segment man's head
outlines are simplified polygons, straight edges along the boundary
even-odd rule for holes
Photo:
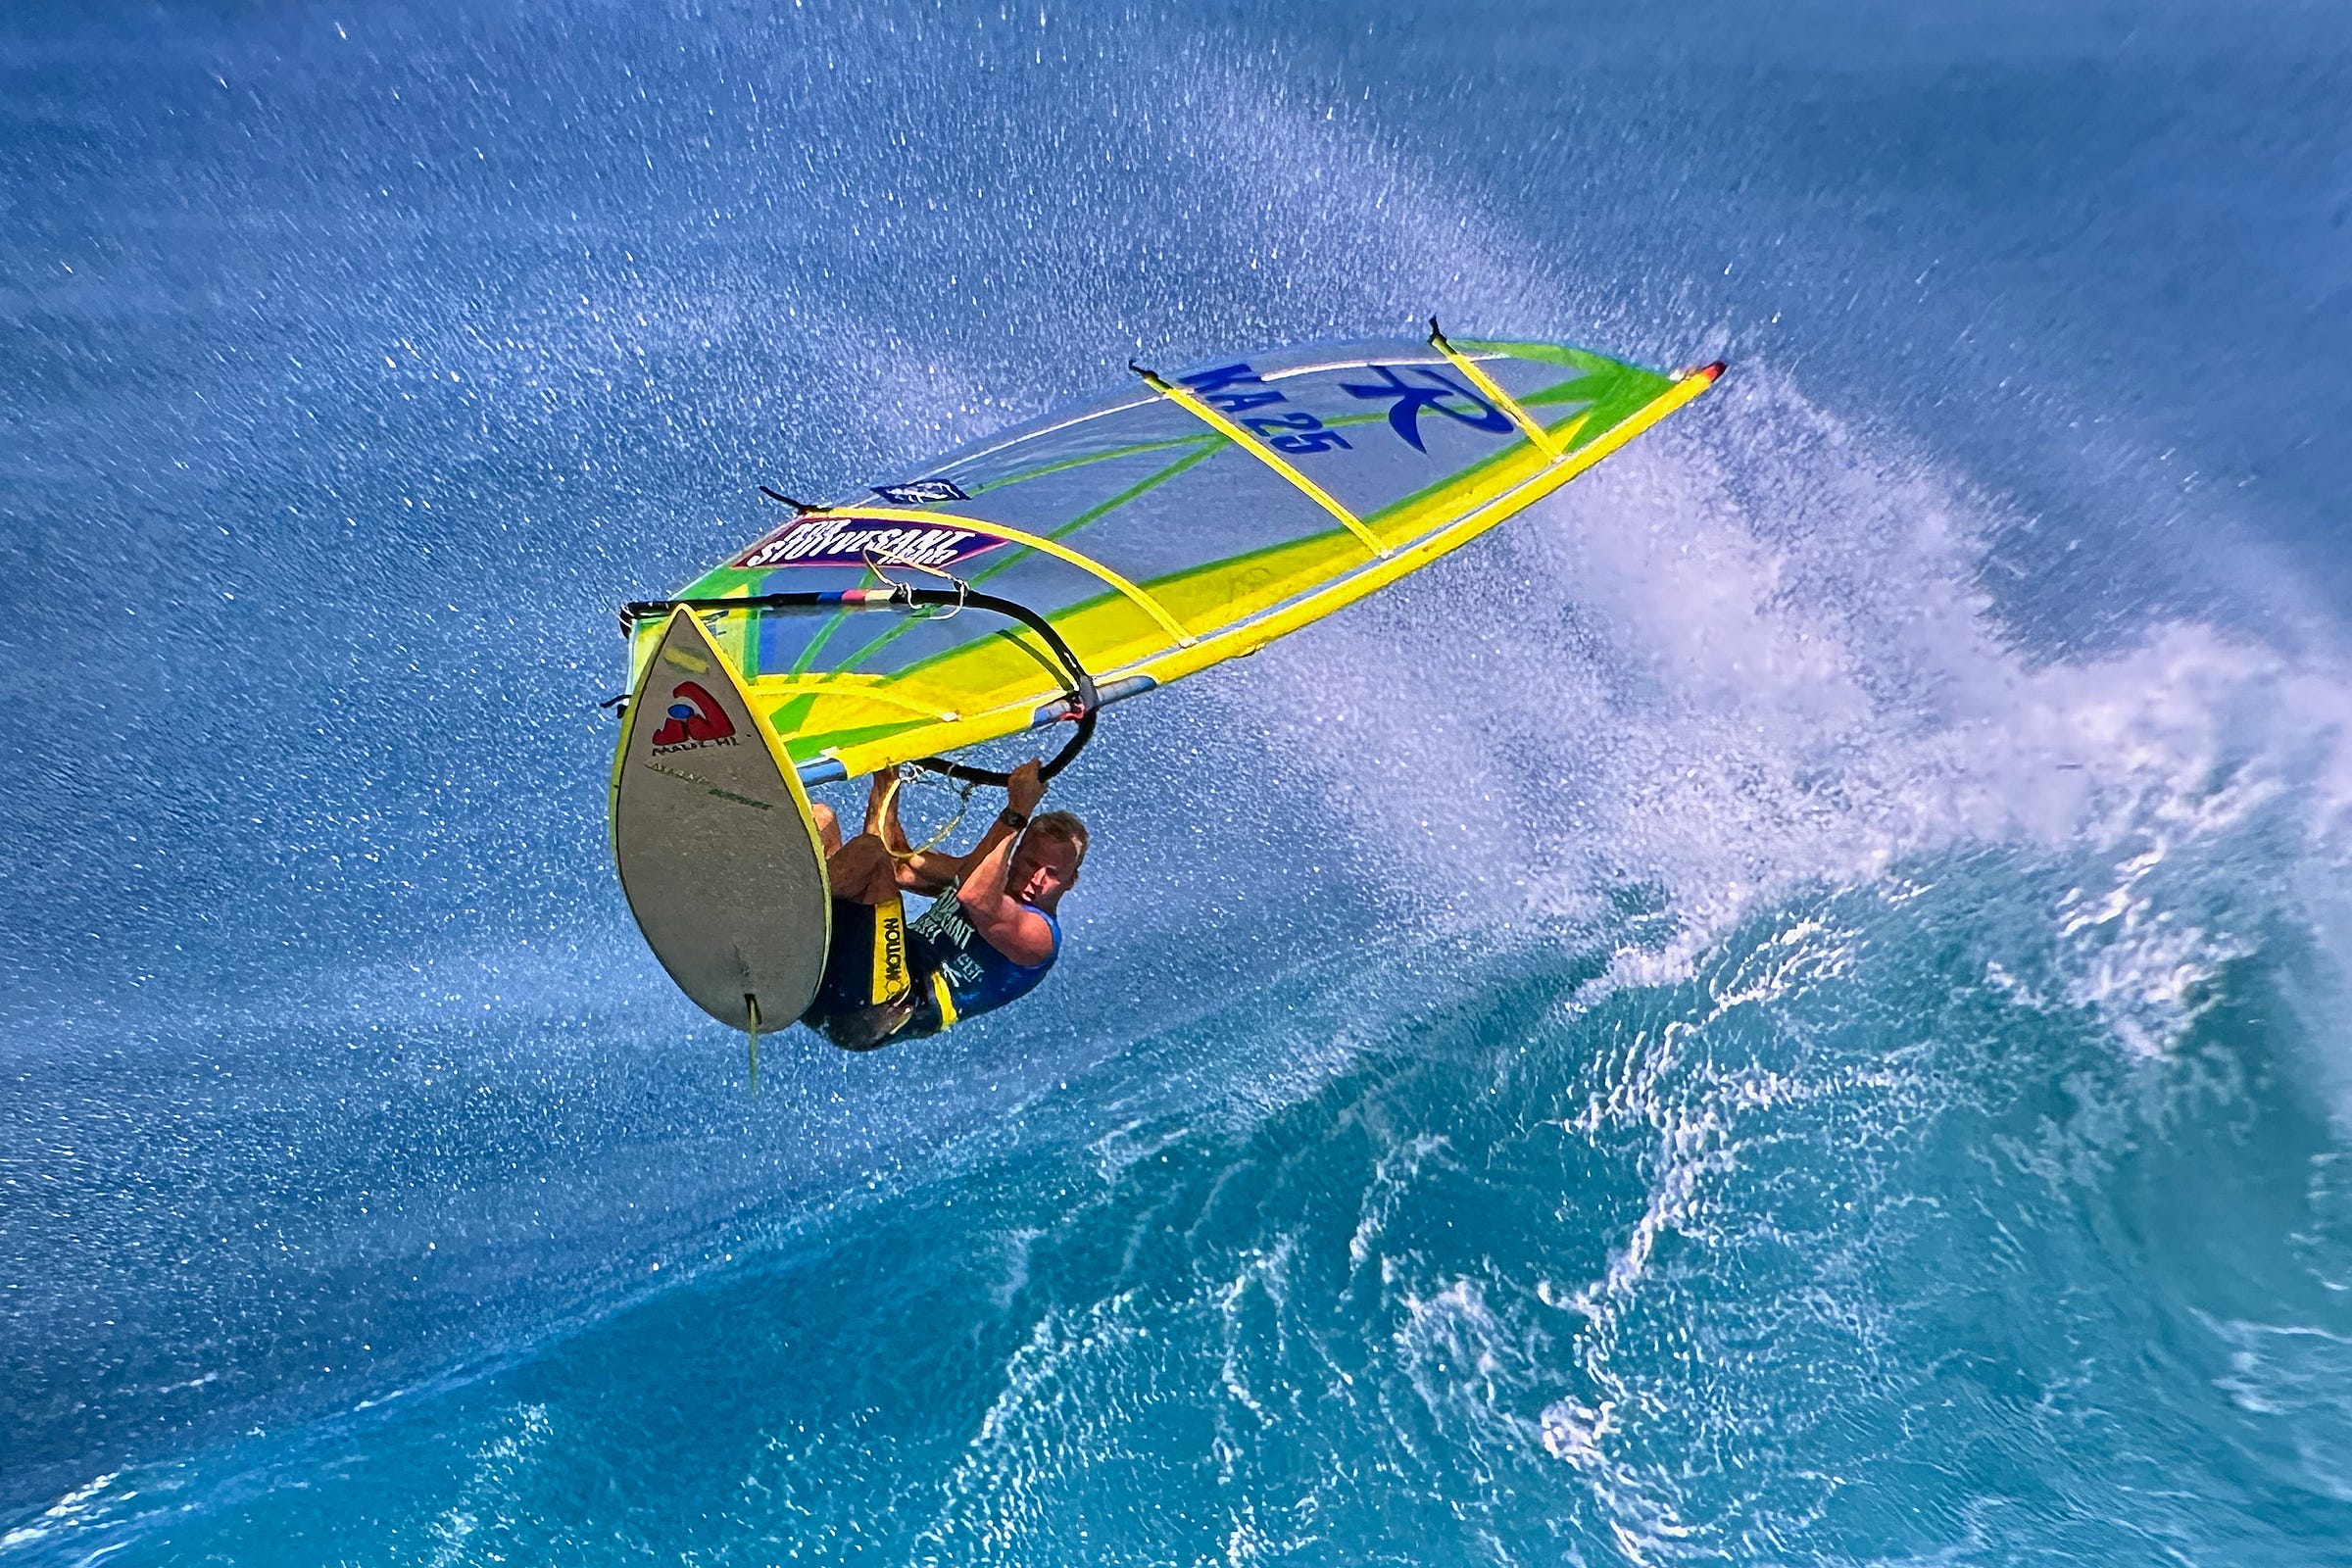
[[[1075,884],[1088,847],[1088,832],[1080,819],[1070,812],[1057,810],[1040,814],[1032,820],[1014,854],[1007,872],[1006,888],[1014,899],[1052,912],[1062,894]]]

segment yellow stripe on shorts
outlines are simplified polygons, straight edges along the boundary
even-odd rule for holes
[[[869,1003],[877,1005],[897,1000],[908,990],[910,983],[907,956],[906,924],[903,900],[894,896],[889,902],[875,907]]]

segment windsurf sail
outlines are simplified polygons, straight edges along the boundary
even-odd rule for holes
[[[628,606],[637,688],[677,609],[692,612],[730,666],[777,753],[807,785],[852,777],[1070,719],[1265,646],[1428,564],[1550,493],[1707,389],[1721,365],[1669,375],[1561,344],[1444,338],[1433,323],[1429,341],[1348,343],[1246,355],[1167,376],[1142,369],[1128,389],[997,436],[830,506],[803,507],[670,599]]]

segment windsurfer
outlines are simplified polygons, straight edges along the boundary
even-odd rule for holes
[[[817,996],[802,1019],[843,1049],[863,1050],[935,1033],[959,1019],[1003,1006],[1033,990],[1054,963],[1061,942],[1055,911],[1061,898],[1076,881],[1089,842],[1084,824],[1068,811],[1032,814],[1046,789],[1034,760],[1011,773],[1006,807],[967,854],[909,850],[897,814],[895,781],[886,773],[874,775],[862,833],[844,842],[837,815],[821,803],[811,806],[826,855],[832,898],[832,943]],[[935,901],[920,918],[907,923],[901,897],[909,891]]]

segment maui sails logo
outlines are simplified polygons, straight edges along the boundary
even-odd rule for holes
[[[673,688],[673,701],[666,710],[664,721],[651,739],[655,756],[717,745],[737,745],[737,732],[731,719],[712,696],[698,682],[684,681]]]
[[[826,565],[863,567],[870,559],[884,564],[901,563],[937,569],[957,564],[1000,545],[1004,541],[978,530],[886,522],[870,518],[826,515],[802,519],[786,526],[754,545],[733,563],[737,567],[753,569],[792,565]]]

